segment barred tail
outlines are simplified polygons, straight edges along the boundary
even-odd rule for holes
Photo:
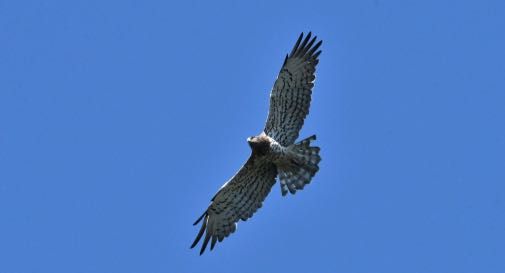
[[[319,153],[320,147],[310,146],[312,140],[316,140],[316,135],[312,136],[292,145],[288,147],[288,154],[290,157],[290,164],[283,166],[278,166],[279,175],[282,195],[286,195],[288,191],[292,194],[296,194],[296,190],[302,190],[306,184],[308,184],[319,169],[318,165],[321,159]]]

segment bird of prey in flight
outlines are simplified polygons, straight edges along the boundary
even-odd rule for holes
[[[203,220],[200,231],[190,248],[194,248],[205,233],[200,255],[203,254],[210,240],[210,249],[213,249],[217,241],[221,241],[235,231],[238,220],[247,220],[259,208],[278,178],[280,182],[282,196],[289,192],[294,195],[297,190],[301,190],[308,184],[319,169],[318,164],[321,159],[319,155],[320,147],[311,146],[311,141],[317,139],[314,135],[295,143],[309,110],[312,90],[314,84],[316,67],[321,50],[318,50],[322,43],[315,37],[311,39],[311,32],[304,38],[303,32],[299,37],[290,53],[286,57],[278,76],[271,91],[269,112],[264,130],[259,135],[246,138],[252,151],[248,160],[233,177],[224,184],[211,200],[210,205],[194,224],[196,225]]]

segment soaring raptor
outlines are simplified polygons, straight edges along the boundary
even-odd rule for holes
[[[317,37],[311,38],[310,31],[304,39],[302,32],[289,55],[287,55],[271,92],[269,113],[263,132],[257,136],[248,137],[247,141],[252,151],[248,160],[234,176],[222,186],[212,199],[210,205],[194,224],[196,225],[203,220],[200,231],[190,248],[194,248],[205,233],[200,255],[204,252],[210,240],[210,249],[213,249],[217,241],[221,241],[235,231],[238,220],[247,220],[259,208],[275,183],[277,177],[279,177],[282,195],[286,195],[288,191],[293,194],[302,189],[308,184],[319,169],[318,164],[321,159],[319,155],[320,147],[311,146],[311,141],[317,139],[315,135],[295,143],[309,110],[312,90],[315,78],[315,71],[322,41],[316,43]]]

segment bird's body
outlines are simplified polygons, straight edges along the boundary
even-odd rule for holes
[[[212,199],[211,203],[207,209],[194,225],[203,220],[200,230],[191,247],[192,249],[206,233],[200,253],[204,252],[211,238],[211,251],[217,242],[221,241],[235,231],[237,222],[241,220],[246,221],[259,208],[275,183],[277,176],[280,181],[282,195],[294,194],[308,184],[319,169],[318,163],[320,162],[319,147],[311,146],[311,142],[316,139],[315,135],[295,143],[306,116],[309,110],[315,70],[321,51],[317,51],[322,41],[314,45],[316,37],[310,40],[311,32],[302,42],[303,32],[291,52],[286,58],[270,95],[270,109],[265,128],[262,133],[257,136],[248,138],[247,141],[252,150],[251,155],[242,168],[228,181],[224,184]]]
[[[286,152],[286,148],[270,137],[263,133],[257,136],[248,138],[247,140],[254,156],[265,156],[267,160],[274,162],[280,160],[284,157]]]

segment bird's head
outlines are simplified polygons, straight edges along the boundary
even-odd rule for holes
[[[247,141],[254,154],[259,155],[265,155],[268,151],[269,147],[269,144],[268,139],[261,135],[259,136],[252,136],[247,138]]]
[[[256,142],[256,138],[255,136],[251,136],[247,138],[247,141],[250,146],[254,143]]]
[[[262,138],[257,136],[252,136],[247,138],[247,141],[249,145],[252,150],[255,150],[261,147],[265,146],[263,142],[264,142]]]

